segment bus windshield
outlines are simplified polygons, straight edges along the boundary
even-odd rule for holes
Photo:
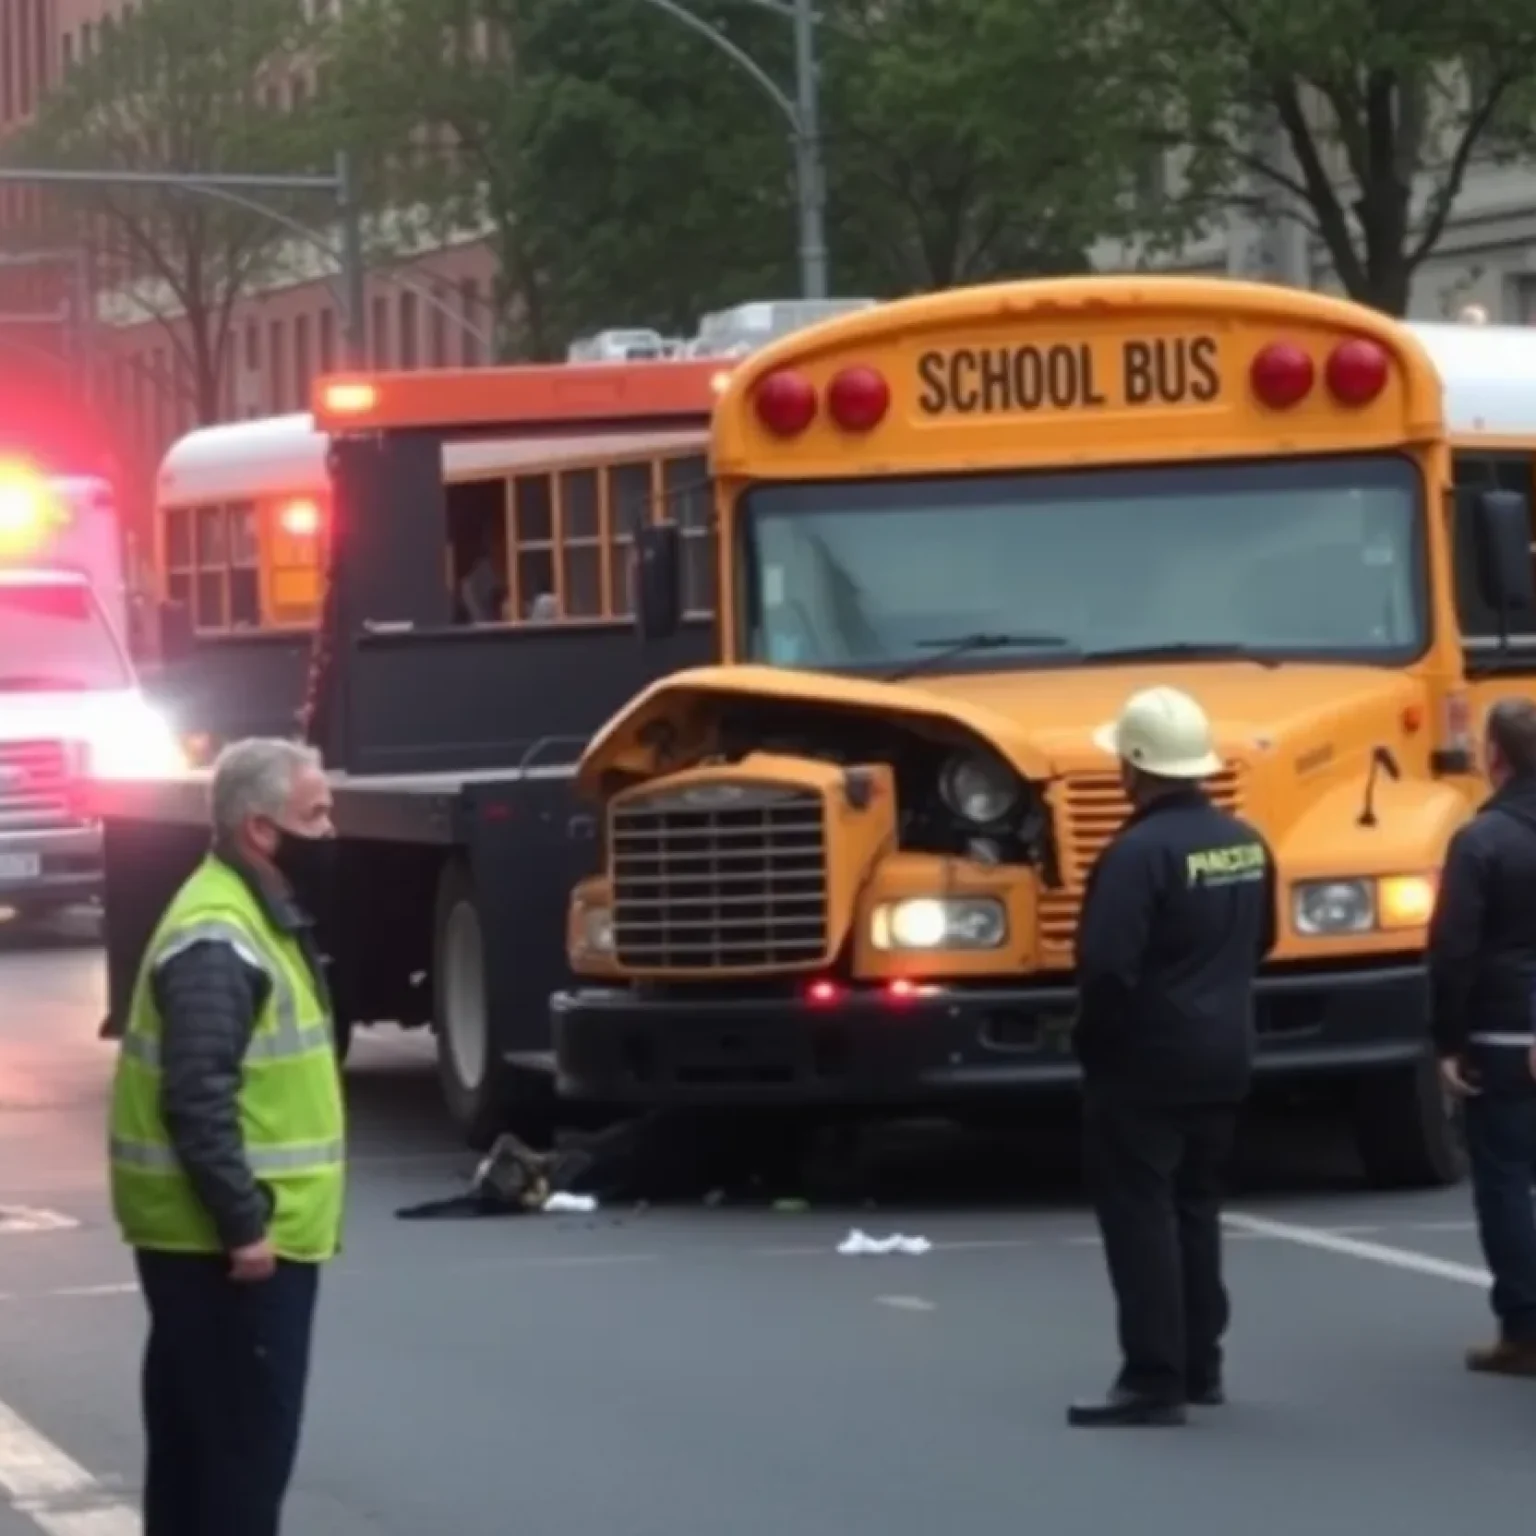
[[[1427,586],[1420,472],[1407,457],[1376,455],[1170,468],[811,483],[755,487],[744,496],[740,551],[745,587],[743,650],[747,659],[795,667],[901,669],[970,634],[993,641],[955,665],[1010,669],[1160,647],[1241,651],[1282,659],[1335,659],[1400,664],[1427,645]]]
[[[39,581],[35,583],[0,582],[0,693],[62,691],[104,691],[130,688],[133,681],[121,649],[111,633],[100,606],[90,588],[84,583]]]

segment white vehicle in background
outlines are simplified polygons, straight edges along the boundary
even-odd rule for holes
[[[100,897],[102,882],[102,831],[79,810],[79,790],[87,776],[156,775],[182,767],[185,760],[169,723],[150,706],[140,688],[127,650],[128,598],[114,506],[104,481],[43,479],[21,466],[0,466],[0,906],[32,916]]]
[[[126,643],[130,633],[129,598],[121,525],[115,497],[109,481],[96,476],[51,476],[40,473],[25,463],[0,459],[0,569],[19,567],[72,571],[87,578],[115,634]]]

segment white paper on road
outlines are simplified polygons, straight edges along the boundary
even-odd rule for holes
[[[923,1236],[911,1236],[900,1233],[878,1238],[870,1235],[859,1229],[854,1229],[838,1244],[837,1253],[846,1256],[881,1256],[895,1254],[916,1256],[928,1253],[933,1245]]]
[[[541,1209],[543,1213],[591,1213],[597,1210],[597,1202],[594,1196],[562,1192],[555,1192],[548,1196]]]

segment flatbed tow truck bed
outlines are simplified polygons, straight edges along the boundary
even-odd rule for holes
[[[549,411],[570,421],[518,416],[530,394],[525,376],[512,379],[497,418],[497,374],[478,370],[455,396],[487,412],[483,422],[431,417],[444,386],[411,378],[388,381],[409,415],[412,395],[426,399],[423,419],[327,424],[334,528],[325,602],[300,691],[297,664],[281,672],[294,697],[241,697],[238,643],[207,648],[207,673],[195,655],[181,657],[178,696],[218,703],[229,735],[260,732],[255,719],[290,718],[323,753],[334,789],[339,848],[332,888],[312,901],[344,1054],[355,1026],[379,1023],[433,1027],[444,1101],[470,1144],[483,1145],[509,1123],[536,1132],[553,1109],[548,998],[573,981],[566,962],[566,912],[571,887],[597,867],[597,818],[574,798],[575,766],[588,738],[655,677],[708,660],[714,649],[714,618],[701,618],[667,641],[643,644],[625,624],[580,621],[518,626],[462,623],[443,575],[448,519],[441,450],[453,436],[520,431],[542,437],[609,412],[637,432],[704,424],[713,398],[711,366],[652,364],[635,396],[613,368],[563,370]],[[208,768],[161,779],[98,782],[92,792],[103,825],[109,1012],[102,1034],[120,1035],[145,947],[162,910],[208,848]],[[187,736],[211,729],[191,712],[177,722]]]

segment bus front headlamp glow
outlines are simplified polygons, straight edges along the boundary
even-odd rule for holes
[[[944,898],[920,897],[878,905],[871,916],[870,941],[878,951],[900,951],[985,950],[999,948],[1007,939],[1007,918],[1002,902],[993,898]]]
[[[1297,933],[1309,937],[1342,936],[1380,931],[1422,928],[1429,922],[1437,889],[1433,878],[1419,873],[1378,877],[1356,877],[1298,882],[1291,890],[1292,924]]]
[[[583,906],[577,910],[577,940],[583,953],[609,957],[614,951],[614,928],[611,910],[605,906]]]
[[[1015,809],[1021,797],[1021,787],[1017,776],[1008,764],[989,754],[964,752],[955,754],[944,764],[939,777],[939,793],[947,807],[963,820],[975,827],[990,827],[1001,821]]]

